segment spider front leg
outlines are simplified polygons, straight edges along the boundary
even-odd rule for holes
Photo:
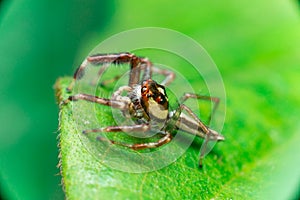
[[[114,100],[125,101],[129,103],[130,103],[130,99],[126,96],[122,96],[122,92],[127,91],[125,92],[129,92],[133,89],[131,87],[127,86],[122,86],[118,88],[119,89],[115,91],[112,95],[112,99]]]
[[[103,98],[87,94],[83,94],[82,93],[74,95],[67,97],[69,98],[65,100],[60,104],[65,105],[72,101],[83,100],[96,103],[103,105],[110,106],[114,108],[116,108],[122,110],[127,110],[128,108],[128,103],[126,102],[114,100]]]
[[[81,79],[84,74],[84,72],[89,63],[93,64],[94,65],[101,65],[110,63],[113,64],[118,64],[129,63],[130,65],[130,71],[129,86],[132,86],[139,83],[140,79],[141,66],[145,69],[144,78],[151,78],[151,67],[152,65],[148,59],[138,57],[133,54],[129,53],[119,53],[117,54],[98,54],[91,56],[87,57],[83,62],[77,69],[74,74],[73,79],[69,86],[68,86],[67,90],[70,91],[72,90],[75,84],[76,80],[77,80]],[[108,66],[109,65],[104,65],[103,69],[99,70],[98,75],[103,73]]]
[[[213,97],[209,96],[201,95],[190,93],[185,93],[184,96],[181,97],[181,103],[182,103],[189,99],[190,98],[198,99],[208,101],[210,101],[214,103],[213,108],[209,116],[208,121],[208,123],[209,125],[215,112],[219,104],[220,100],[218,97]]]
[[[172,82],[174,81],[175,77],[176,76],[174,72],[168,70],[156,68],[157,67],[152,67],[152,72],[154,72],[158,74],[160,74],[166,77],[165,78],[160,84],[166,86],[167,86]]]
[[[164,135],[164,136],[157,141],[155,142],[142,143],[136,144],[129,144],[120,142],[113,140],[108,139],[98,135],[97,140],[103,141],[106,141],[112,144],[114,144],[130,148],[136,150],[140,150],[148,148],[155,148],[163,145],[171,141],[172,137],[170,133],[166,132],[168,133],[160,133]],[[137,125],[125,126],[111,126],[103,128],[92,129],[83,131],[84,134],[88,134],[94,132],[146,132],[150,130],[151,128],[149,124],[135,124]]]
[[[181,112],[180,116],[176,125],[179,129],[186,132],[191,134],[196,135],[205,139],[203,144],[202,145],[200,153],[199,166],[200,167],[202,167],[202,161],[204,157],[210,150],[208,146],[208,142],[211,141],[221,141],[225,139],[224,137],[217,132],[211,129],[204,124],[190,108],[183,104],[180,105],[180,111],[184,110],[186,111],[188,115],[185,114]]]
[[[84,130],[83,133],[86,134],[94,132],[145,132],[151,129],[149,124],[135,124],[137,125],[120,126],[110,126],[103,128],[99,128],[87,130]]]
[[[158,141],[154,142],[143,143],[133,144],[124,143],[112,140],[107,139],[100,136],[97,137],[98,140],[103,141],[108,141],[109,143],[118,145],[133,149],[134,150],[140,150],[150,148],[156,148],[168,143],[172,140],[172,135],[170,133],[166,133],[164,137],[160,138]]]

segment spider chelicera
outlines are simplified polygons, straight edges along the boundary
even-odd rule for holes
[[[99,54],[87,57],[75,72],[73,80],[67,89],[70,93],[74,87],[75,81],[81,79],[88,64],[98,65],[102,65],[98,73],[99,77],[111,64],[130,64],[129,82],[128,85],[119,87],[112,95],[111,99],[81,93],[70,96],[62,102],[64,104],[81,99],[87,101],[109,106],[121,110],[125,117],[131,118],[136,123],[133,125],[111,126],[103,128],[99,128],[88,130],[84,130],[83,133],[87,134],[91,132],[129,132],[136,133],[141,132],[146,133],[151,131],[155,131],[161,135],[160,140],[153,142],[134,144],[129,144],[111,140],[107,140],[111,143],[127,147],[136,150],[151,148],[155,148],[166,144],[172,140],[172,136],[171,132],[176,129],[198,136],[205,139],[200,153],[199,166],[202,167],[202,160],[208,149],[207,145],[209,141],[223,141],[224,137],[204,124],[191,109],[184,104],[187,99],[192,98],[212,101],[214,104],[209,120],[210,120],[219,103],[219,98],[199,95],[190,93],[185,93],[181,99],[177,110],[170,110],[168,98],[166,93],[165,86],[169,85],[175,78],[174,72],[168,70],[160,69],[154,66],[147,58],[139,57],[131,53],[115,53],[111,54]],[[152,79],[152,73],[162,74],[165,78],[160,84]],[[127,96],[122,96],[122,92],[127,92]],[[103,137],[96,137],[100,140],[103,140]],[[113,79],[118,79],[118,76]]]

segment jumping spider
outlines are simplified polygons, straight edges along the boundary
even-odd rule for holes
[[[209,141],[221,141],[225,138],[217,132],[211,129],[200,120],[193,112],[190,108],[183,104],[187,99],[191,98],[207,100],[213,102],[214,106],[210,116],[210,120],[219,102],[219,98],[199,95],[190,93],[185,93],[181,99],[177,110],[169,110],[169,103],[165,88],[168,85],[176,78],[174,72],[157,68],[153,66],[151,62],[146,58],[138,57],[131,53],[116,53],[112,54],[99,54],[87,57],[75,72],[73,80],[67,89],[71,92],[76,80],[80,79],[84,75],[84,71],[88,64],[98,65],[102,65],[98,73],[99,77],[109,66],[109,64],[130,64],[129,83],[127,86],[122,86],[112,94],[112,98],[110,99],[100,97],[81,93],[70,96],[62,103],[64,104],[81,99],[91,102],[113,107],[122,111],[125,117],[129,117],[134,120],[135,125],[113,126],[88,130],[84,130],[83,133],[87,134],[91,132],[141,132],[145,133],[155,129],[161,136],[159,140],[154,142],[134,144],[130,144],[109,140],[111,144],[116,144],[136,150],[151,148],[155,148],[165,144],[172,140],[171,129],[177,129],[200,137],[205,139],[200,153],[199,166],[202,167],[202,160],[207,152],[207,145]],[[153,73],[162,74],[165,78],[160,84],[151,79]],[[123,91],[127,91],[127,96],[122,96]],[[187,114],[182,113],[184,110]]]

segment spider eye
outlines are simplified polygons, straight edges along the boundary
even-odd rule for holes
[[[142,87],[142,92],[146,92],[147,91],[147,87],[145,86]]]
[[[158,96],[156,99],[156,102],[160,103],[158,104],[162,104],[166,101],[165,100],[162,96]]]

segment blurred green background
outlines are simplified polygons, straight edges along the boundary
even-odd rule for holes
[[[76,67],[94,46],[110,35],[132,28],[150,26],[156,26],[174,29],[188,35],[204,46],[219,67],[224,79],[225,85],[230,98],[230,86],[234,78],[243,80],[243,70],[255,66],[256,70],[260,68],[261,77],[266,77],[273,59],[280,57],[284,67],[291,67],[293,73],[300,73],[294,70],[299,67],[300,43],[300,23],[299,8],[296,1],[234,1],[219,2],[201,1],[186,1],[180,0],[169,3],[165,0],[157,2],[148,0],[144,1],[130,0],[100,1],[94,0],[84,1],[74,0],[57,2],[51,1],[22,0],[18,1],[2,1],[0,7],[0,109],[1,132],[0,137],[0,194],[3,199],[63,199],[64,195],[61,189],[59,171],[56,167],[58,154],[57,143],[58,109],[54,99],[53,85],[56,79],[60,76],[72,75]],[[299,91],[295,79],[285,79],[290,90],[294,90],[287,98],[295,98],[290,107],[295,114],[300,109],[295,107],[299,99]],[[284,85],[274,83],[269,85],[277,86],[280,91],[285,90]],[[242,89],[247,89],[247,85],[241,85]],[[262,86],[257,90],[265,90]],[[297,194],[291,196],[296,198]]]

